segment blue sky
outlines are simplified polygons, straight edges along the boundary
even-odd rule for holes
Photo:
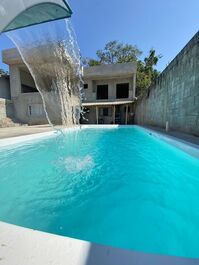
[[[117,0],[70,0],[69,2],[73,11],[72,21],[75,29],[82,55],[86,57],[95,57],[96,50],[104,47],[105,43],[111,40],[118,40],[122,42],[137,45],[143,52],[144,57],[151,47],[155,48],[158,54],[164,55],[156,67],[162,71],[165,67],[186,44],[198,30],[199,22],[199,0],[136,0],[125,0],[121,1]],[[3,33],[0,37],[0,51],[13,46]],[[2,63],[0,57],[0,68],[7,68]]]

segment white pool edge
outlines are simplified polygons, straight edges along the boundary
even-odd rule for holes
[[[151,264],[156,265],[198,265],[199,259],[192,259],[160,255],[150,254],[105,246],[93,244],[89,242],[84,241],[42,232],[9,224],[0,222],[0,264],[7,265],[147,265]]]
[[[147,132],[151,135],[173,146],[196,158],[199,159],[199,146],[195,144],[191,143],[176,137],[170,135],[155,131],[155,130],[143,127],[136,125],[134,126],[142,129],[146,132]]]

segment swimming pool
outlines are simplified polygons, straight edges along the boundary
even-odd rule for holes
[[[130,128],[98,129],[83,129],[79,131],[73,131],[51,137],[29,141],[24,143],[1,148],[0,155],[0,220],[10,223],[38,230],[71,237],[86,240],[100,244],[152,253],[197,258],[199,257],[199,232],[198,228],[199,220],[199,160],[168,144],[138,127]]]

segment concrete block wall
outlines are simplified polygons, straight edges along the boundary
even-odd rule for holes
[[[145,95],[137,101],[135,109],[135,123],[142,125],[150,125],[164,128],[168,120],[170,129],[190,134],[199,136],[199,31],[196,34],[184,48],[174,59],[162,73],[156,81],[154,85],[150,87]]]

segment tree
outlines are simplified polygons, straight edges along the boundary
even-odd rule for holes
[[[148,87],[152,85],[160,74],[160,72],[153,68],[156,66],[160,58],[162,58],[162,56],[160,55],[156,55],[156,53],[154,49],[150,49],[148,57],[147,57],[144,58],[144,62],[140,61],[138,62],[137,67],[137,75],[136,90],[137,96],[144,93]]]
[[[156,51],[153,49],[149,50],[149,55],[142,61],[138,59],[142,52],[135,46],[128,44],[124,44],[115,40],[107,43],[103,49],[96,51],[97,59],[88,59],[88,58],[84,60],[83,64],[89,67],[104,64],[114,64],[118,63],[137,62],[137,83],[136,87],[137,95],[138,96],[146,91],[149,86],[155,81],[159,74],[159,73],[154,67],[162,56],[160,55],[156,55]]]
[[[89,66],[93,66],[103,64],[112,64],[128,62],[135,62],[142,53],[136,46],[121,43],[115,40],[109,42],[105,45],[104,49],[100,50],[97,51],[96,54],[98,58],[97,60],[91,59],[87,59],[85,63]]]

